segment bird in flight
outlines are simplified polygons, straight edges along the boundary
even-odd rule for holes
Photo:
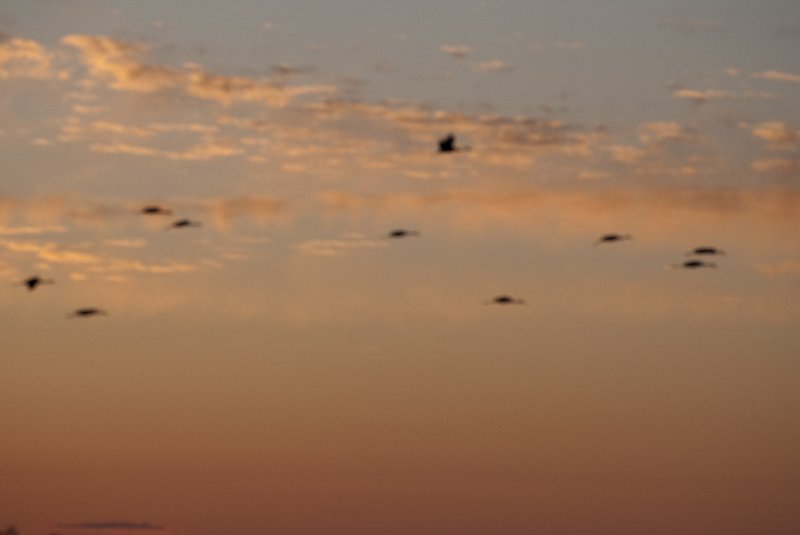
[[[51,279],[44,279],[38,276],[32,276],[19,283],[26,287],[30,291],[35,290],[38,286],[46,284],[53,284],[56,282]]]
[[[518,304],[520,305],[525,304],[524,299],[517,298],[507,295],[499,295],[484,303],[487,305],[493,304],[504,305]]]
[[[68,319],[73,318],[83,317],[102,316],[106,316],[109,314],[104,310],[93,307],[86,307],[77,309],[66,316]]]
[[[438,145],[440,153],[445,153],[461,151],[467,151],[471,149],[468,147],[456,147],[455,144],[456,139],[454,134],[450,133],[445,137],[439,140]]]
[[[603,243],[610,243],[633,239],[633,235],[627,234],[610,233],[603,235],[595,241],[595,246]]]
[[[148,205],[141,208],[140,212],[145,215],[172,215],[172,210],[162,207],[158,205]]]
[[[702,246],[694,248],[692,251],[686,253],[686,256],[699,255],[706,255],[710,256],[719,255],[725,255],[724,251],[718,248],[710,246]]]
[[[414,236],[418,236],[420,235],[419,231],[414,230],[398,229],[394,229],[387,234],[387,238],[396,239]]]
[[[165,228],[165,230],[174,229],[186,228],[191,227],[200,227],[201,225],[200,221],[195,221],[188,219],[180,219],[173,222]]]
[[[688,269],[711,268],[716,268],[718,267],[716,263],[697,259],[690,259],[680,263],[670,265],[674,269]]]

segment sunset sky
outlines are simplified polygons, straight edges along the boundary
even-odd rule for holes
[[[585,535],[797,535],[800,527],[800,7],[798,0],[485,0],[197,1],[3,0],[0,13],[0,527],[15,525],[22,535],[474,535],[497,534]],[[714,246],[726,253],[700,259],[717,267],[682,268],[698,246]],[[438,141],[450,132],[465,150],[439,154]],[[108,315],[67,319],[74,310],[91,306]],[[22,282],[34,274],[49,282],[29,291]],[[628,240],[597,244],[608,233],[633,236]],[[150,204],[172,211],[170,215],[143,215]],[[394,228],[420,233],[400,239],[387,238]],[[491,304],[501,294],[525,304]],[[183,217],[201,226],[168,228]]]

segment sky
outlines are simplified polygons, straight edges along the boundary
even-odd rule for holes
[[[800,532],[800,357],[800,4],[793,0],[636,0],[442,0],[299,2],[271,0],[189,1],[7,0],[0,4],[0,476],[0,529],[13,524],[21,535],[511,534],[792,535]],[[451,132],[460,151],[438,152],[438,141]],[[29,291],[23,281],[35,275],[44,282]],[[80,309],[98,309],[102,314],[74,318]],[[721,254],[692,255],[702,245]],[[608,233],[631,238],[601,242]],[[145,215],[146,205],[169,213]]]

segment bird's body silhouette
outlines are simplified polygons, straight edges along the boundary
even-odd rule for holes
[[[603,243],[612,243],[627,240],[633,239],[633,235],[627,234],[610,233],[603,235],[595,241],[595,246]]]
[[[148,205],[141,208],[140,212],[145,215],[172,215],[172,210],[156,205]]]
[[[38,276],[31,276],[20,283],[24,286],[30,291],[35,290],[38,286],[46,284],[53,284],[56,282],[51,279],[44,279]]]
[[[172,229],[176,229],[192,227],[201,227],[201,222],[188,219],[178,219],[166,227],[166,230]]]
[[[519,298],[515,298],[511,296],[503,294],[504,295],[499,295],[490,300],[485,302],[486,305],[492,304],[505,305],[520,304],[525,304],[524,300]]]
[[[442,153],[446,153],[462,151],[467,151],[471,149],[467,146],[459,147],[455,145],[456,137],[451,133],[445,137],[439,140],[438,144],[439,152]]]
[[[719,255],[725,255],[724,251],[718,248],[710,246],[701,246],[695,248],[691,251],[686,253],[687,256],[698,255],[712,256]]]
[[[86,307],[77,309],[70,313],[66,316],[68,319],[71,318],[90,317],[95,316],[107,316],[108,314],[105,310],[94,307]]]
[[[673,264],[671,267],[675,269],[688,269],[711,268],[717,268],[717,264],[713,262],[696,259],[690,259],[683,262],[677,264]]]
[[[400,229],[394,229],[387,234],[387,237],[393,239],[397,239],[414,236],[418,236],[420,235],[419,231],[414,230]]]

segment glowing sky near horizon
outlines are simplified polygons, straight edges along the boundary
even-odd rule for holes
[[[800,421],[800,181],[800,6],[794,1],[427,1],[386,2],[188,1],[10,0],[0,5],[0,404],[0,525],[15,524],[22,535],[210,534],[481,534],[485,533],[794,535],[800,531]],[[682,269],[687,253],[697,246],[720,247],[714,268]],[[467,150],[440,155],[436,142],[450,131]],[[66,319],[71,310],[98,306],[108,316]],[[55,282],[28,292],[20,283],[33,274]],[[525,300],[525,305],[486,305],[498,294]],[[634,239],[595,245],[605,233],[631,234]],[[197,228],[165,229],[179,217],[202,223]],[[172,215],[141,215],[146,205],[164,206]],[[420,235],[388,240],[389,230],[417,230]]]

